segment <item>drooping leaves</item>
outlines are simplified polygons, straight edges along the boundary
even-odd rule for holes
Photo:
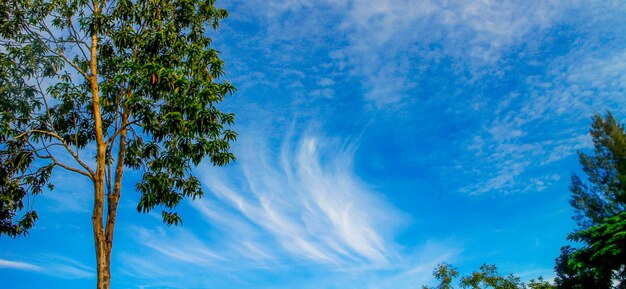
[[[39,181],[48,181],[49,173],[33,176],[43,168],[53,168],[58,159],[50,158],[59,152],[70,158],[88,160],[76,167],[82,171],[93,155],[83,155],[95,141],[95,135],[90,62],[91,36],[97,35],[97,80],[104,138],[107,142],[107,193],[111,193],[114,176],[111,167],[121,161],[124,166],[140,171],[143,175],[136,187],[141,196],[137,209],[143,213],[160,207],[165,224],[181,224],[181,219],[173,210],[185,197],[196,198],[203,196],[200,182],[191,173],[192,168],[204,160],[220,167],[235,159],[229,148],[238,135],[228,128],[234,123],[234,115],[220,111],[217,105],[236,90],[231,84],[220,79],[224,73],[224,65],[209,36],[228,15],[227,10],[216,8],[214,0],[170,0],[132,1],[128,0],[100,2],[94,14],[89,2],[82,0],[32,0],[28,1],[1,1],[0,6],[0,38],[3,48],[0,52],[0,122],[2,133],[3,168],[10,172],[2,182],[4,208],[13,208],[0,217],[8,224],[15,224],[18,211],[25,210],[23,229],[36,219],[24,201],[38,189]],[[15,170],[7,164],[20,156],[14,149],[15,141],[32,159],[20,170]],[[121,131],[125,131],[127,147],[121,159],[117,160],[115,153],[121,143]]]

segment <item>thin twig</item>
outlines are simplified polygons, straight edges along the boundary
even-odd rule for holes
[[[61,142],[61,143],[74,159],[84,168],[88,171],[90,175],[94,175],[94,174],[93,170],[78,157],[78,156],[67,143],[64,139],[57,134],[53,132],[48,131],[36,130],[30,130],[30,132],[32,132],[44,134],[52,137],[55,138]]]
[[[43,147],[46,151],[48,155],[41,155],[38,151],[34,150],[33,151],[38,158],[43,159],[50,159],[56,165],[67,170],[78,173],[87,177],[93,180],[93,174],[84,171],[74,167],[72,167],[61,162],[56,159],[52,153],[48,150],[48,146],[44,144],[44,147]],[[28,142],[30,146],[34,148],[35,147],[32,143]]]

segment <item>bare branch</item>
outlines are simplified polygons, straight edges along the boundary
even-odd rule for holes
[[[64,53],[59,53],[52,50],[50,50],[50,54],[51,53],[55,56],[59,57],[62,59],[71,66],[78,72],[82,75],[87,79],[89,79],[89,75],[84,71],[76,64],[68,58],[67,57]]]
[[[105,143],[105,145],[109,145],[112,141],[113,142],[116,137],[124,130],[128,129],[133,125],[138,123],[138,121],[133,121],[127,123],[121,127],[110,137],[109,137]]]
[[[93,175],[94,173],[92,169],[80,159],[78,155],[73,151],[70,145],[65,142],[65,140],[57,134],[53,132],[48,131],[36,130],[30,130],[30,132],[38,133],[50,136],[60,141],[61,143],[74,159],[84,168],[88,171],[90,175]]]
[[[52,118],[50,114],[50,110],[49,105],[47,101],[46,97],[43,92],[43,88],[42,88],[40,79],[38,77],[37,79],[37,83],[39,90],[39,92],[42,96],[43,102],[45,107],[46,113],[50,127],[54,133],[56,131],[53,124]]]
[[[65,164],[57,160],[54,156],[54,155],[47,149],[55,144],[49,145],[43,144],[43,148],[39,149],[35,149],[35,147],[29,140],[28,143],[33,149],[33,152],[36,156],[37,158],[44,159],[50,159],[56,165],[69,171],[75,172],[88,177],[88,178],[93,179],[93,178],[92,174],[74,167]],[[42,155],[38,152],[41,150],[45,150],[47,153],[47,155]]]
[[[74,40],[79,48],[85,59],[89,59],[88,58],[85,52],[80,44],[84,44],[88,49],[89,45],[84,41],[79,39],[78,34],[78,33],[75,28],[73,23],[71,17],[68,17],[70,29],[74,36]]]
[[[42,28],[47,32],[50,37],[50,38],[55,44],[59,43],[58,39],[56,38],[45,22],[45,18],[44,20],[40,21],[41,28]]]
[[[57,52],[49,45],[43,41],[41,35],[32,30],[30,27],[26,27],[26,29],[31,36],[35,39],[38,39],[44,43],[50,53],[57,57],[61,58],[62,59],[68,64],[73,67],[76,71],[83,75],[85,78],[89,79],[89,75],[84,71],[75,63],[71,60],[63,53]],[[51,32],[44,23],[43,27],[52,37],[52,41],[56,44],[58,44],[58,42]]]

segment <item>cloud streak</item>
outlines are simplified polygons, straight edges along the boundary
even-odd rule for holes
[[[229,179],[206,170],[203,176],[204,183],[219,201],[227,205],[250,230],[259,230],[269,235],[292,258],[338,267],[347,264],[386,264],[395,257],[392,239],[393,228],[400,223],[400,213],[377,194],[369,190],[365,184],[355,176],[352,170],[352,159],[356,146],[344,145],[310,135],[303,137],[295,144],[289,141],[283,143],[279,154],[268,152],[261,141],[246,141],[257,145],[245,148],[240,155],[240,167],[243,177],[239,183],[224,182]],[[224,221],[212,215],[208,217],[218,222]],[[257,244],[257,248],[267,247],[267,244]]]
[[[204,198],[189,203],[202,216],[203,227],[162,229],[131,228],[141,249],[137,252],[124,252],[124,271],[132,275],[137,271],[150,276],[163,273],[174,276],[178,273],[153,265],[146,267],[145,258],[163,260],[189,271],[205,268],[218,271],[267,269],[272,270],[312,265],[321,270],[340,271],[358,271],[379,268],[395,268],[402,257],[393,238],[398,228],[406,224],[406,216],[371,189],[354,174],[352,163],[357,145],[309,133],[297,139],[288,136],[277,151],[268,150],[270,140],[262,137],[251,137],[243,143],[248,145],[240,149],[236,165],[218,169],[208,166],[198,168],[199,177],[208,189]]]
[[[32,264],[23,262],[7,260],[5,259],[0,259],[0,268],[15,269],[19,270],[32,271],[43,271],[43,268],[39,266]]]
[[[47,260],[34,263],[4,259],[0,259],[0,268],[20,270],[41,273],[64,279],[77,279],[92,278],[96,275],[93,274],[93,268],[71,259],[59,256],[49,256],[51,260]]]
[[[281,47],[292,46],[285,51],[299,51],[298,45],[309,47],[322,47],[330,50],[328,64],[336,71],[360,79],[363,90],[362,97],[379,108],[404,101],[433,74],[432,69],[444,62],[451,63],[461,76],[467,71],[473,74],[498,73],[499,61],[534,35],[539,35],[559,22],[569,9],[581,6],[575,2],[554,0],[541,2],[488,0],[471,2],[455,0],[443,1],[422,0],[418,1],[396,0],[369,1],[365,0],[317,1],[300,0],[296,1],[246,1],[242,4],[252,17],[258,17],[268,28],[260,41]],[[297,54],[282,53],[271,58],[282,58],[281,64],[303,61]],[[328,97],[329,91],[314,91],[314,94]]]
[[[272,145],[272,139],[249,133],[243,135],[248,138],[237,152],[238,160],[234,166],[216,169],[211,166],[201,167],[196,171],[208,190],[203,198],[189,203],[201,216],[201,222],[181,228],[158,229],[131,228],[139,250],[122,252],[123,274],[176,288],[176,280],[188,275],[201,276],[192,282],[198,286],[219,286],[211,275],[232,274],[276,274],[301,270],[322,273],[328,277],[311,281],[311,287],[349,285],[346,280],[370,288],[393,288],[395,284],[417,283],[429,280],[432,267],[436,262],[453,259],[460,251],[458,246],[449,246],[449,241],[431,242],[407,252],[394,241],[398,230],[407,224],[409,218],[371,189],[355,174],[352,163],[359,144],[321,136],[310,132],[298,137],[288,134],[282,142]],[[241,276],[229,281],[244,287],[253,285],[245,283],[255,278]],[[287,288],[294,284],[286,283],[279,286],[272,282],[275,288]]]
[[[549,172],[548,167],[562,160],[575,155],[577,151],[591,148],[592,144],[587,132],[590,117],[594,113],[602,113],[608,109],[621,115],[625,110],[620,104],[625,99],[626,81],[624,77],[626,70],[626,53],[622,51],[582,57],[577,54],[569,55],[549,67],[547,75],[528,78],[526,83],[528,90],[526,99],[520,99],[518,94],[507,95],[497,105],[506,107],[506,113],[497,111],[475,137],[465,143],[468,154],[459,167],[475,176],[476,182],[461,188],[461,192],[472,194],[481,194],[489,192],[513,192],[540,191],[561,178],[562,168],[557,171],[540,176],[533,176],[528,170],[542,168]],[[573,124],[555,130],[556,120]],[[528,177],[529,181],[522,181]]]

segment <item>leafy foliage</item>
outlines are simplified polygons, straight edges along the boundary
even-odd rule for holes
[[[554,289],[555,287],[554,285],[547,281],[542,278],[541,276],[536,279],[538,280],[531,279],[527,285],[526,283],[527,288],[530,289]]]
[[[92,222],[96,255],[98,289],[110,288],[110,264],[115,224],[125,168],[131,168],[143,174],[135,189],[141,194],[137,210],[145,213],[156,208],[162,209],[163,222],[169,225],[181,224],[181,219],[174,209],[186,196],[193,199],[203,196],[199,180],[190,172],[205,158],[219,167],[235,159],[229,148],[238,135],[227,128],[235,122],[233,114],[221,112],[216,105],[236,89],[226,81],[217,81],[224,73],[218,51],[212,48],[210,34],[228,14],[226,10],[215,8],[215,0],[152,0],[146,1],[31,0],[27,1],[0,1],[0,161],[0,233],[15,237],[26,233],[38,217],[28,200],[40,193],[48,183],[53,169],[58,167],[90,179],[94,185]]]
[[[229,82],[217,81],[224,73],[222,62],[208,35],[228,15],[227,10],[216,8],[214,0],[89,1],[81,0],[32,0],[28,1],[1,1],[0,6],[0,131],[0,200],[2,207],[0,214],[0,232],[15,236],[24,234],[38,217],[25,200],[41,192],[54,168],[61,167],[98,181],[98,168],[89,165],[94,156],[81,156],[96,142],[104,148],[106,167],[103,180],[107,196],[115,195],[115,184],[122,179],[117,173],[117,165],[141,171],[143,176],[135,188],[141,195],[137,210],[144,213],[161,207],[165,224],[179,224],[182,220],[173,210],[185,196],[193,199],[203,196],[200,183],[190,170],[205,158],[219,167],[235,159],[229,149],[238,134],[227,128],[234,123],[234,115],[220,111],[216,105],[236,90]],[[98,140],[97,128],[102,131],[102,141]]]
[[[505,277],[500,275],[495,265],[483,264],[478,271],[472,272],[470,275],[461,277],[459,284],[461,288],[484,289],[482,288],[504,289],[553,289],[553,285],[539,277],[537,281],[531,280],[528,284],[524,284],[519,278],[511,274]],[[431,287],[423,286],[422,289],[449,289],[454,288],[453,281],[459,274],[456,268],[446,263],[441,263],[434,270],[433,275],[439,283],[436,287]]]
[[[588,229],[572,233],[568,237],[571,241],[583,242],[586,246],[572,253],[568,265],[578,271],[587,270],[591,273],[594,279],[604,283],[595,288],[609,288],[616,284],[617,288],[626,288],[626,212],[623,212],[618,215],[607,219],[601,224]]]
[[[602,223],[605,218],[612,217],[626,210],[626,134],[623,125],[620,125],[611,113],[607,112],[605,117],[594,115],[590,132],[594,145],[594,155],[588,155],[579,151],[579,158],[588,181],[584,183],[578,176],[574,175],[570,189],[572,193],[571,203],[577,214],[575,218],[581,228],[585,228]]]
[[[37,195],[47,186],[53,188],[47,183],[54,166],[49,164],[42,165],[35,168],[31,166],[35,160],[36,156],[28,140],[30,136],[27,132],[33,112],[42,108],[42,103],[37,96],[37,86],[27,81],[40,74],[50,75],[50,68],[58,64],[58,60],[47,58],[43,55],[44,47],[38,43],[31,43],[18,47],[4,42],[3,48],[0,52],[0,235],[5,234],[14,237],[26,234],[38,217],[37,213],[33,210],[30,195]],[[22,14],[18,13],[14,14],[14,7],[22,4],[7,1],[0,3],[0,39],[10,36],[15,36],[22,28]]]
[[[556,288],[569,288],[573,289],[596,288],[609,288],[610,285],[604,281],[595,279],[591,269],[578,266],[573,266],[572,256],[577,250],[570,246],[565,246],[561,248],[561,252],[559,256],[556,260],[555,269],[556,275],[555,282]]]
[[[432,289],[449,289],[453,288],[452,283],[453,280],[458,277],[458,272],[456,268],[451,265],[447,263],[443,262],[436,267],[433,272],[433,276],[439,281],[439,284]],[[426,286],[422,286],[423,289],[430,289]]]
[[[480,267],[479,271],[473,273],[469,276],[463,277],[461,280],[461,286],[464,288],[470,288],[474,289],[487,288],[510,289],[523,288],[523,283],[521,283],[520,278],[512,275],[512,274],[506,277],[500,276],[495,265],[489,265],[485,264]]]
[[[626,245],[626,132],[623,125],[620,125],[611,113],[607,112],[606,116],[594,115],[590,132],[594,145],[594,155],[579,154],[580,162],[587,177],[587,182],[583,182],[578,176],[574,175],[570,189],[572,193],[571,204],[577,213],[574,219],[578,221],[579,229],[568,236],[568,240],[582,243],[583,247],[576,249],[569,246],[561,248],[561,255],[557,258],[555,268],[557,274],[556,283],[558,288],[626,288],[626,256],[625,251]]]

